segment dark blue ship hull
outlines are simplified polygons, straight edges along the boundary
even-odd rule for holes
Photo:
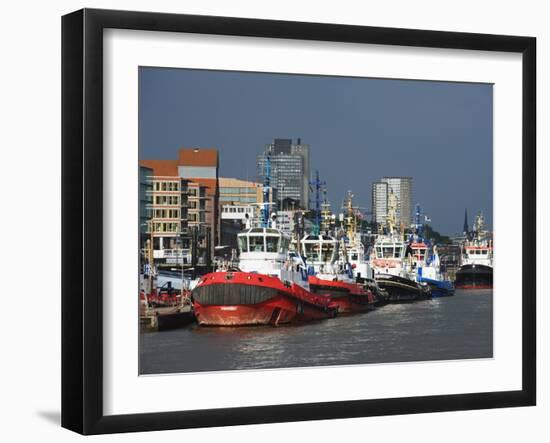
[[[445,280],[434,280],[427,278],[422,278],[419,280],[426,283],[430,286],[432,298],[436,298],[441,297],[450,296],[454,295],[455,289],[451,281]]]

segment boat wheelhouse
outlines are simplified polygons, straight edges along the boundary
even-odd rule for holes
[[[463,251],[462,258],[462,265],[480,265],[492,267],[492,262],[493,256],[492,246],[488,243],[484,245],[469,245],[465,246]]]
[[[440,297],[454,295],[454,287],[451,281],[444,278],[440,270],[440,261],[437,246],[422,240],[410,242],[409,246],[411,253],[409,258],[411,262],[412,270],[416,272],[416,281],[422,283],[427,283],[430,287],[432,297]]]
[[[352,268],[354,275],[355,276],[360,279],[372,279],[374,276],[373,271],[366,257],[364,245],[358,240],[356,241],[352,242],[351,241],[346,250],[347,252],[348,261]]]
[[[239,269],[245,272],[255,272],[280,277],[280,272],[288,258],[288,253],[290,241],[290,237],[279,230],[275,228],[256,227],[245,230],[238,234],[237,239],[239,251]]]
[[[420,283],[416,281],[416,277],[411,261],[406,259],[405,254],[407,250],[406,244],[400,235],[394,234],[388,235],[380,235],[375,242],[371,254],[371,264],[374,271],[374,276],[378,286],[388,293],[387,302],[401,302],[414,301],[420,299],[425,299],[431,297],[430,288],[426,283]]]
[[[410,246],[412,253],[412,258],[416,264],[421,266],[425,264],[429,259],[430,245],[422,241],[417,242],[411,242]]]
[[[338,267],[335,265],[338,260],[338,242],[334,237],[327,235],[322,235],[308,234],[300,240],[302,254],[306,261],[308,266],[312,267],[315,273],[330,273]]]
[[[455,287],[462,289],[491,289],[493,286],[493,253],[491,244],[488,242],[483,245],[468,245],[464,246],[462,257],[462,265],[456,274],[455,281]]]
[[[404,241],[396,236],[379,236],[373,247],[371,263],[375,273],[375,277],[378,274],[386,274],[404,277],[407,272],[404,265],[404,261],[406,248]]]

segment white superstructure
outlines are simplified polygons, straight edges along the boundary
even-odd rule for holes
[[[483,214],[480,213],[476,218],[475,225],[475,237],[471,240],[466,242],[463,246],[461,261],[461,265],[481,265],[493,268],[493,248],[492,241],[488,237],[487,231],[485,231],[485,224]]]
[[[240,254],[239,259],[239,269],[244,272],[255,273],[278,277],[284,282],[288,282],[297,284],[302,287],[309,290],[309,286],[305,266],[299,255],[290,253],[289,252],[290,237],[275,227],[270,228],[260,227],[248,228],[238,234],[238,245]]]
[[[408,278],[409,269],[405,264],[405,257],[406,245],[402,238],[396,235],[379,235],[374,245],[371,256],[371,265],[373,268],[375,275],[381,274],[385,274]]]
[[[301,239],[301,251],[306,260],[306,264],[318,278],[326,280],[335,280],[353,282],[354,278],[351,265],[348,261],[345,246],[342,242],[329,235],[325,235],[308,234]]]

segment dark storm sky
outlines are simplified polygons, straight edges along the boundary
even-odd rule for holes
[[[334,211],[339,208],[347,190],[353,190],[356,204],[368,210],[371,206],[371,183],[384,175],[413,177],[413,203],[420,203],[435,229],[448,235],[462,231],[464,208],[468,208],[470,226],[475,212],[484,211],[488,225],[492,227],[492,85],[439,82],[267,74],[154,68],[141,68],[139,79],[139,134],[140,158],[176,159],[178,147],[218,147],[220,154],[220,176],[253,180],[257,178],[255,157],[275,138],[299,138],[310,144],[311,171],[319,170],[328,187],[328,195]]]

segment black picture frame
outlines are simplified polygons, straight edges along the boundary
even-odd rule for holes
[[[417,30],[207,16],[83,9],[64,16],[62,20],[62,426],[82,434],[94,434],[250,424],[493,408],[536,405],[536,120],[536,38],[525,37]],[[509,52],[522,54],[523,77],[522,82],[522,155],[523,161],[522,194],[523,282],[521,303],[522,315],[522,390],[477,393],[266,406],[105,416],[103,412],[102,266],[103,124],[103,30],[108,28],[324,41]]]

